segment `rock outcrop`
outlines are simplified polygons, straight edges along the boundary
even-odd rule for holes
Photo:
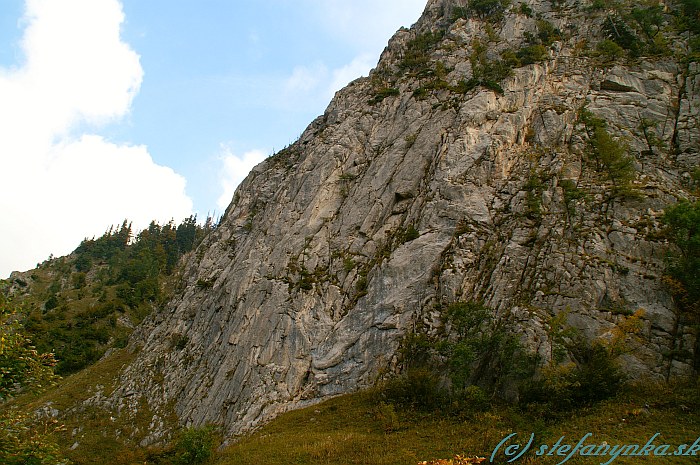
[[[699,164],[700,75],[698,61],[687,60],[687,40],[664,24],[668,53],[633,57],[605,53],[595,48],[605,37],[605,21],[611,12],[592,8],[587,2],[532,0],[497,11],[487,20],[468,10],[465,0],[431,0],[418,23],[395,34],[369,78],[358,79],[336,94],[325,113],[310,124],[299,140],[254,168],[238,189],[221,222],[186,263],[182,288],[175,298],[138,328],[131,343],[141,349],[107,402],[124,409],[145,399],[156,412],[170,404],[184,425],[220,424],[229,435],[245,432],[284,411],[371,385],[381,373],[395,369],[400,339],[419,322],[433,328],[441,323],[435,305],[464,300],[481,300],[498,315],[507,315],[523,343],[545,359],[548,321],[565,310],[568,322],[592,339],[610,337],[629,312],[644,308],[642,333],[623,361],[630,375],[660,377],[691,372],[690,359],[664,357],[673,347],[694,345],[691,331],[678,326],[673,301],[661,281],[668,244],[658,237],[662,210],[679,199],[691,196],[690,174]],[[625,186],[591,158],[590,132],[580,117],[582,108],[606,124],[606,130],[633,159],[635,173]],[[491,72],[499,66],[510,67],[494,78]]]

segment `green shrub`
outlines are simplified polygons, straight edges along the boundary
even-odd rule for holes
[[[518,58],[516,53],[511,49],[507,49],[502,52],[501,55],[503,62],[507,67],[512,68],[520,67],[521,65],[520,59]]]
[[[457,6],[453,8],[452,13],[452,20],[453,22],[458,20],[459,19],[468,19],[472,16],[468,7],[463,7]]]
[[[537,361],[537,356],[526,353],[516,337],[507,331],[504,320],[495,320],[491,310],[478,301],[453,303],[440,311],[446,326],[444,335],[428,335],[419,330],[404,337],[399,353],[404,370],[404,374],[385,383],[382,388],[382,400],[417,409],[430,410],[448,406],[453,413],[471,412],[485,408],[491,395],[502,395],[506,388],[516,386],[533,375]]]
[[[638,195],[637,190],[633,187],[632,182],[636,176],[636,171],[633,158],[629,155],[629,145],[611,136],[607,130],[607,125],[606,121],[593,115],[589,110],[583,108],[579,113],[579,120],[584,123],[589,138],[588,141],[591,157],[596,163],[599,169],[604,169],[613,185],[612,197],[633,197]]]
[[[451,409],[457,412],[475,412],[487,410],[491,402],[485,391],[476,385],[470,385],[465,388],[454,392],[451,396]]]
[[[390,403],[380,402],[377,407],[376,414],[378,420],[382,423],[383,427],[386,432],[392,432],[397,431],[400,427],[400,422],[399,417],[396,411],[394,404]]]
[[[355,288],[357,292],[360,296],[366,295],[368,287],[368,279],[366,273],[367,272],[361,272],[359,277],[357,281],[356,280]]]
[[[695,371],[700,371],[700,203],[694,202],[682,201],[666,210],[662,219],[666,227],[665,234],[677,248],[677,252],[669,254],[667,261],[667,275],[664,279],[674,297],[675,302],[678,308],[678,322],[682,325],[692,328],[695,335],[695,345],[692,350]]]
[[[174,333],[171,337],[171,347],[179,351],[184,349],[189,341],[188,336],[178,333]]]
[[[439,385],[440,374],[430,369],[422,368],[411,368],[403,374],[396,377],[392,378],[380,385],[380,391],[379,398],[384,402],[398,405],[402,407],[409,408],[416,410],[434,410],[444,406],[448,395],[447,391]]]
[[[452,8],[452,16],[451,18],[453,22],[459,19],[468,19],[475,17],[490,21],[499,21],[503,19],[504,13],[510,4],[511,0],[470,0],[467,5],[463,7],[457,6]],[[520,10],[524,15],[528,8],[531,15],[533,11],[525,4],[521,3]]]
[[[44,307],[47,311],[55,308],[59,305],[59,301],[56,295],[52,293],[46,301],[44,305]]]
[[[535,369],[536,357],[526,353],[515,336],[509,333],[504,320],[494,320],[493,311],[480,302],[457,302],[447,307],[443,312],[443,317],[456,337],[441,341],[436,345],[436,349],[446,361],[447,372],[451,379],[454,392],[460,392],[472,385],[476,385],[495,394],[502,390],[507,384],[516,383],[528,377]]]
[[[114,342],[113,343],[113,347],[121,349],[121,348],[125,348],[128,344],[129,338],[129,334],[123,334],[125,333],[121,334],[118,334],[115,338]]]
[[[612,137],[605,128],[596,128],[593,137],[590,141],[595,156],[602,166],[607,170],[608,176],[613,184],[613,195],[618,196],[629,196],[634,194],[634,190],[630,184],[635,179],[636,171],[634,165],[634,159],[628,155],[629,149],[628,145]]]
[[[597,402],[613,397],[619,390],[623,383],[624,377],[613,357],[605,346],[597,342],[591,343],[579,338],[567,347],[575,361],[568,364],[560,365],[553,364],[543,369],[540,377],[527,383],[521,393],[521,401],[523,405],[532,404],[541,404],[545,406],[544,410],[554,415],[574,409],[591,405]]]
[[[411,332],[405,335],[400,346],[399,351],[403,366],[409,369],[419,368],[423,369],[431,363],[435,348],[435,341],[422,332]]]
[[[75,262],[75,266],[77,271],[81,272],[85,272],[89,271],[92,266],[92,261],[90,257],[86,254],[79,254]]]
[[[215,280],[211,279],[204,279],[200,278],[197,282],[196,284],[199,289],[209,289],[213,288]]]
[[[67,462],[63,458],[52,434],[60,430],[61,424],[53,418],[38,418],[29,408],[25,414],[19,409],[7,404],[7,400],[21,393],[38,393],[54,384],[57,380],[53,368],[56,363],[53,353],[43,353],[36,349],[20,323],[20,313],[14,303],[9,301],[0,292],[0,407],[0,463],[7,465],[24,465],[29,464],[46,465]]]
[[[696,33],[700,33],[700,0],[681,0],[682,8],[678,20],[678,24],[681,30],[687,30]]]
[[[309,271],[304,265],[299,270],[299,275],[300,275],[299,279],[296,284],[297,288],[305,291],[309,291],[313,289],[313,286],[316,281],[314,274]]]
[[[176,465],[195,465],[207,462],[213,455],[219,441],[215,428],[209,427],[203,428],[188,428],[180,433],[174,444],[172,453],[174,457],[173,463]]]
[[[556,41],[561,40],[562,36],[561,31],[548,21],[540,19],[536,22],[537,31],[536,35],[528,31],[524,34],[527,43],[531,45],[542,45],[548,48]]]
[[[420,236],[420,234],[413,224],[411,224],[407,227],[406,227],[402,234],[401,240],[402,244],[416,239]]]
[[[510,5],[510,0],[470,0],[466,10],[481,18],[489,18],[495,20],[500,20],[507,7]]]
[[[635,34],[623,19],[617,16],[607,16],[603,24],[603,33],[605,34],[606,38],[614,42],[624,49],[629,51],[633,56],[637,56],[641,53],[640,42]]]
[[[399,64],[399,68],[404,71],[408,71],[418,75],[422,73],[431,73],[430,64],[429,53],[441,42],[444,37],[444,31],[439,31],[435,32],[429,31],[418,35],[407,43],[403,59]]]
[[[351,258],[347,257],[343,259],[343,267],[345,271],[346,272],[350,272],[356,265],[355,261]]]
[[[519,13],[524,15],[529,18],[533,16],[534,13],[532,9],[528,4],[524,3],[520,3],[519,8]]]
[[[644,8],[634,8],[630,15],[631,19],[636,23],[637,29],[641,31],[648,42],[653,42],[655,38],[660,32],[664,21],[663,14],[663,7],[659,5],[655,5]]]
[[[624,49],[615,42],[609,39],[605,39],[597,44],[596,51],[607,61],[614,61],[623,57],[624,57]]]
[[[384,87],[375,92],[374,97],[368,102],[373,105],[379,103],[388,97],[396,96],[400,95],[400,91],[396,88],[392,88]]]
[[[562,36],[562,32],[551,23],[545,20],[537,20],[537,37],[538,43],[543,45],[547,47],[551,46],[555,41],[561,40]]]
[[[586,197],[586,193],[578,187],[574,181],[569,179],[562,179],[559,184],[563,191],[564,197],[564,201],[568,204],[575,200],[581,199]]]
[[[481,86],[500,94],[502,94],[503,90],[500,84],[503,80],[513,75],[513,63],[503,60],[492,60],[487,57],[487,50],[486,46],[478,41],[474,41],[473,45],[473,51],[470,60],[472,67],[472,78],[462,81],[453,90],[460,93],[465,93],[477,87]]]
[[[87,283],[86,278],[86,273],[84,272],[76,272],[71,276],[71,280],[74,288],[76,289],[80,289],[86,286]]]
[[[577,370],[574,378],[579,387],[575,392],[574,399],[577,403],[584,405],[593,403],[613,397],[617,393],[623,382],[624,377],[613,357],[609,352],[608,348],[599,343],[578,342],[571,348],[572,354],[577,362]]]
[[[537,63],[546,60],[548,57],[548,51],[546,47],[538,44],[524,47],[517,52],[516,55],[521,65],[527,65]]]
[[[540,220],[542,216],[542,195],[545,186],[539,174],[533,171],[525,184],[523,188],[526,190],[526,203],[527,209],[526,216],[531,219],[536,220]]]

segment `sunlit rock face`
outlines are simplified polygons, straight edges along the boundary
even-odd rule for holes
[[[156,414],[152,433],[159,435],[157,416],[172,406],[184,425],[220,424],[229,435],[248,431],[281,412],[372,385],[381,374],[397,369],[397,349],[403,336],[418,325],[429,329],[442,326],[436,307],[460,300],[480,300],[507,321],[526,347],[548,361],[548,321],[565,310],[569,324],[591,339],[610,340],[631,312],[643,309],[641,330],[621,360],[631,377],[679,375],[691,371],[690,360],[663,358],[673,345],[694,346],[691,330],[678,326],[673,303],[661,280],[668,245],[658,234],[662,209],[692,193],[689,172],[700,165],[697,116],[700,112],[698,65],[679,58],[687,45],[683,36],[669,32],[670,53],[632,59],[604,56],[595,48],[604,38],[604,14],[581,2],[530,1],[507,8],[499,20],[463,15],[464,0],[430,0],[421,19],[409,30],[401,30],[392,38],[373,73],[338,92],[323,115],[312,122],[297,142],[257,166],[239,187],[219,226],[188,260],[177,297],[139,328],[131,343],[141,351],[107,402],[126,409],[146,400]],[[589,132],[579,116],[583,107],[607,123],[606,131],[627,147],[636,172],[629,186],[633,194],[616,194],[615,179],[592,159]],[[507,58],[509,49],[521,62],[495,84],[469,79],[483,75],[487,66]],[[526,65],[521,49],[539,43],[544,54]],[[416,58],[416,39],[433,37]],[[546,20],[557,33],[541,39]]]

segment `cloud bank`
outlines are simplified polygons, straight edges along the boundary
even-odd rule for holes
[[[179,219],[190,214],[193,204],[185,193],[185,179],[169,168],[155,164],[145,146],[116,144],[95,133],[106,124],[116,122],[127,116],[133,100],[141,85],[143,74],[138,55],[120,39],[120,28],[125,16],[118,0],[27,0],[23,20],[24,32],[21,46],[25,61],[10,69],[0,68],[0,162],[0,214],[3,218],[0,236],[0,277],[5,277],[13,270],[31,268],[50,254],[62,255],[74,249],[84,237],[102,234],[110,225],[127,218],[133,220],[136,227],[144,227],[152,220],[166,221],[172,218]]]
[[[221,149],[220,160],[222,167],[220,174],[220,183],[222,192],[217,201],[217,206],[221,212],[224,212],[232,200],[236,188],[244,179],[254,166],[265,160],[266,156],[262,150],[252,150],[247,152],[240,156],[236,155],[229,146],[222,144]]]
[[[355,0],[351,1],[343,0],[305,0],[311,9],[326,26],[330,34],[367,51],[374,51],[379,43],[381,50],[391,36],[397,30],[396,23],[409,28],[418,18],[426,5],[427,0]]]

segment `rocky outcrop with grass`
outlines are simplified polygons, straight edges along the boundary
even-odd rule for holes
[[[312,122],[297,141],[257,166],[240,186],[222,220],[187,262],[182,287],[165,309],[152,315],[138,329],[130,344],[140,353],[122,374],[119,387],[103,403],[122,409],[136,409],[144,400],[155,413],[151,427],[157,438],[160,418],[171,407],[185,425],[221,424],[227,434],[244,433],[284,411],[368,386],[402,366],[399,345],[408,333],[451,334],[444,310],[456,302],[477,302],[544,365],[552,361],[557,334],[552,321],[574,328],[587,339],[607,343],[629,376],[664,378],[692,373],[695,337],[663,280],[667,253],[674,249],[662,232],[661,214],[679,199],[695,199],[700,161],[700,81],[697,37],[690,2],[675,1],[645,6],[598,1],[431,0],[415,26],[396,32],[370,77],[358,79],[336,94],[325,113]]]

